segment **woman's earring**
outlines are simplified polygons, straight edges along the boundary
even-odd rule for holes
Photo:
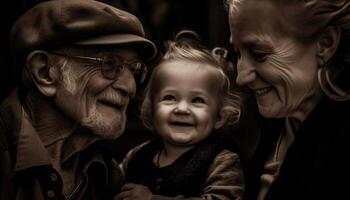
[[[327,67],[323,66],[318,69],[318,81],[321,88],[324,93],[329,97],[334,100],[339,101],[343,101],[350,100],[350,91],[346,91],[346,92],[339,88],[333,81],[330,76],[329,70]]]
[[[317,60],[319,68],[324,68],[326,63],[324,59],[324,56],[322,55],[317,55]]]

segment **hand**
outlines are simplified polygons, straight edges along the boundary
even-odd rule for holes
[[[122,187],[121,192],[113,199],[116,200],[151,200],[152,196],[152,194],[148,187],[139,184],[127,183]]]

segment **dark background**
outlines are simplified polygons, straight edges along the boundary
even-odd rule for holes
[[[227,14],[224,7],[224,0],[100,0],[107,3],[130,12],[138,17],[144,26],[147,37],[156,44],[160,52],[164,51],[163,45],[165,40],[172,39],[177,32],[183,29],[188,29],[193,30],[200,34],[205,45],[211,48],[218,46],[224,47],[228,47],[229,41],[229,31],[228,27]],[[2,30],[1,45],[2,51],[0,59],[1,63],[0,84],[0,102],[16,87],[20,80],[18,69],[15,69],[12,63],[8,39],[8,35],[13,24],[18,18],[22,14],[30,8],[43,0],[6,0],[2,2],[2,12],[7,14],[1,17]],[[122,158],[128,149],[152,137],[153,134],[143,128],[138,117],[138,106],[141,99],[140,97],[131,102],[129,112],[129,120],[126,131],[122,137],[113,143],[112,147],[118,159]],[[255,143],[253,139],[255,136],[255,129],[257,120],[247,113],[256,113],[256,107],[252,100],[245,100],[253,106],[246,106],[239,129],[233,127],[226,130],[226,132],[230,142],[237,143],[240,148],[243,159],[250,156],[250,152],[253,150]],[[143,87],[142,85],[137,92],[142,93]]]

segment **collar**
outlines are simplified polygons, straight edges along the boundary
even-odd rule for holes
[[[93,144],[97,143],[96,142],[102,140],[93,135],[88,131],[84,130],[78,130],[76,131],[66,139],[66,141],[63,146],[61,157],[61,166],[72,158],[78,153],[84,151]],[[96,160],[100,160],[102,159],[98,159]]]
[[[12,134],[17,135],[18,139],[15,141],[16,145],[16,160],[14,164],[14,171],[18,171],[26,169],[33,167],[46,165],[50,165],[51,163],[50,157],[38,134],[30,122],[26,113],[20,103],[19,95],[16,89],[4,102],[1,107],[6,111],[8,116],[11,116],[6,123],[11,124],[13,132]]]
[[[51,163],[50,157],[46,149],[42,143],[34,128],[31,125],[27,118],[23,116],[22,121],[19,137],[17,149],[17,158],[15,166],[15,171],[23,170],[32,167],[46,165],[50,165]]]

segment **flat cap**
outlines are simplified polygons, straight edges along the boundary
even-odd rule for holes
[[[52,49],[72,44],[83,45],[118,45],[134,47],[141,57],[146,60],[153,58],[156,54],[156,48],[154,44],[145,38],[145,34],[142,25],[136,16],[107,4],[92,0],[54,0],[41,3],[33,7],[19,18],[14,24],[10,33],[10,42],[13,53],[16,60],[20,59],[24,62],[28,54],[34,50],[43,50]]]

